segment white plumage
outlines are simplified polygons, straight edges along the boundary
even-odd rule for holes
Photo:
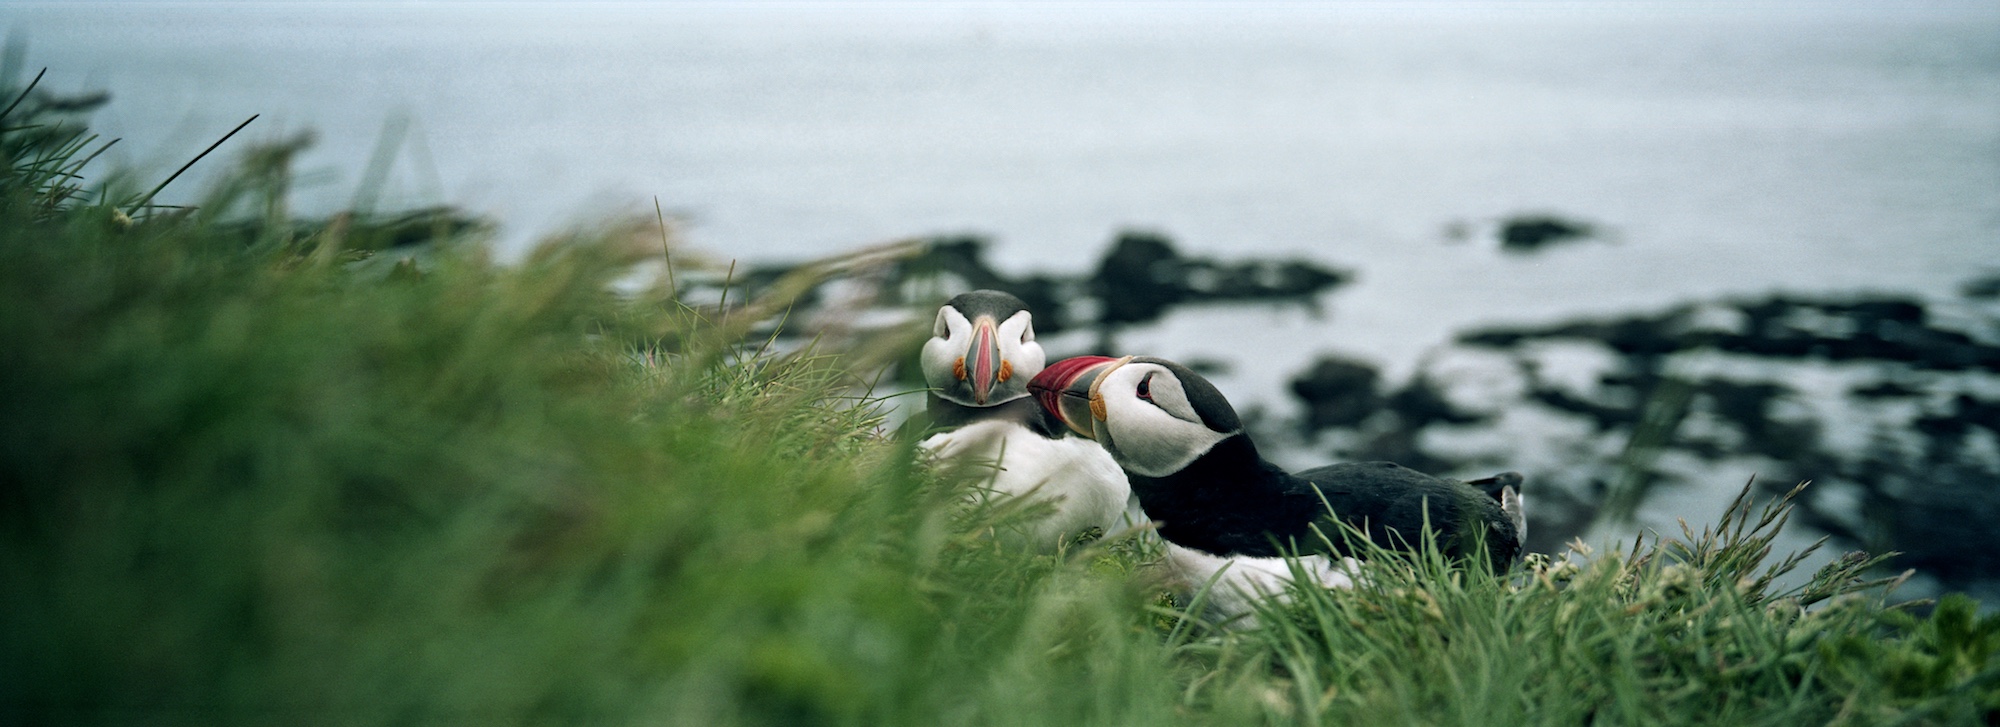
[[[1184,600],[1200,595],[1203,607],[1200,616],[1206,620],[1240,628],[1255,625],[1255,602],[1268,598],[1283,598],[1294,576],[1290,564],[1283,558],[1241,556],[1217,556],[1162,540],[1166,551],[1162,566],[1167,571],[1170,587]],[[1324,555],[1309,555],[1298,558],[1299,567],[1312,584],[1325,588],[1349,588],[1354,585],[1359,563],[1351,558],[1334,559]]]
[[[963,466],[996,468],[976,475],[999,497],[1028,497],[1030,502],[1052,502],[1053,513],[1026,526],[1023,535],[1036,550],[1051,551],[1060,543],[1094,530],[1108,534],[1118,531],[1130,497],[1125,475],[1096,443],[1074,437],[1049,439],[1011,420],[983,420],[928,437],[920,446],[941,460]]]

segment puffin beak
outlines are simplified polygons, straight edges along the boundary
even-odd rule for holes
[[[966,356],[962,361],[958,372],[960,380],[969,380],[975,404],[984,406],[996,384],[1011,377],[1011,367],[1001,356],[995,324],[990,317],[982,316],[977,319]]]
[[[1080,356],[1062,360],[1048,366],[1028,384],[1028,388],[1044,408],[1059,419],[1072,431],[1086,438],[1096,439],[1093,423],[1105,419],[1103,401],[1097,384],[1107,374],[1130,361],[1132,357],[1118,359],[1102,356]]]

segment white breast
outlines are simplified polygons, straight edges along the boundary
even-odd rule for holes
[[[1167,541],[1164,562],[1179,596],[1186,600],[1202,593],[1204,618],[1236,627],[1255,625],[1255,602],[1267,598],[1284,598],[1294,575],[1290,566],[1284,558],[1239,556],[1223,557],[1185,548]],[[1325,588],[1352,588],[1360,563],[1352,558],[1335,559],[1323,555],[1307,555],[1297,559],[1303,574],[1315,585]]]
[[[957,466],[989,468],[975,476],[1000,497],[1025,497],[1054,503],[1055,512],[1023,533],[1034,549],[1053,551],[1058,544],[1094,528],[1108,534],[1120,529],[1130,492],[1129,485],[1121,469],[1104,450],[1092,442],[1078,438],[1047,439],[1015,423],[1002,421],[983,421],[931,436],[919,445],[942,462]]]

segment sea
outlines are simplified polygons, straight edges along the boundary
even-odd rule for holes
[[[141,179],[159,179],[253,113],[245,139],[271,141],[310,131],[317,143],[300,158],[298,208],[325,212],[373,198],[409,205],[451,203],[498,220],[503,253],[567,228],[665,207],[689,246],[712,259],[764,263],[809,259],[916,235],[973,233],[991,238],[990,259],[1007,272],[1087,272],[1121,229],[1165,233],[1187,254],[1226,259],[1293,256],[1356,271],[1356,282],[1324,296],[1320,309],[1256,306],[1188,309],[1120,338],[1125,349],[1225,363],[1216,381],[1242,405],[1292,412],[1284,382],[1324,353],[1373,361],[1396,377],[1468,327],[1650,311],[1691,299],[1787,293],[1902,293],[1947,302],[1968,279],[2000,273],[2000,3],[1988,2],[688,2],[66,2],[0,2],[14,83],[46,66],[44,89],[111,93],[93,129],[122,140],[105,159]],[[1492,229],[1522,214],[1553,214],[1597,229],[1595,237],[1526,256],[1501,251]],[[159,198],[193,203],[226,160],[228,146]]]

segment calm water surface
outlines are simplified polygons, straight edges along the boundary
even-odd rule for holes
[[[49,66],[52,89],[110,89],[115,101],[95,118],[128,166],[164,173],[250,113],[264,138],[316,128],[305,207],[346,205],[387,119],[411,118],[412,136],[389,179],[396,198],[460,203],[504,220],[510,245],[602,212],[649,210],[653,196],[688,219],[691,244],[727,259],[800,259],[912,234],[971,231],[996,237],[995,260],[1006,269],[1082,270],[1121,227],[1162,230],[1197,255],[1298,254],[1358,269],[1362,281],[1330,296],[1327,316],[1253,308],[1191,312],[1130,336],[1126,345],[1171,356],[1234,360],[1223,388],[1284,411],[1283,379],[1321,351],[1342,351],[1403,369],[1465,325],[1645,309],[1698,296],[1773,291],[1895,290],[1947,297],[1967,277],[2000,269],[2000,4],[1898,3],[1886,6],[1691,4],[1025,4],[1017,5],[306,3],[0,3],[0,23],[26,43],[28,67]],[[1609,239],[1518,259],[1447,235],[1523,211],[1557,212],[1606,227]]]

